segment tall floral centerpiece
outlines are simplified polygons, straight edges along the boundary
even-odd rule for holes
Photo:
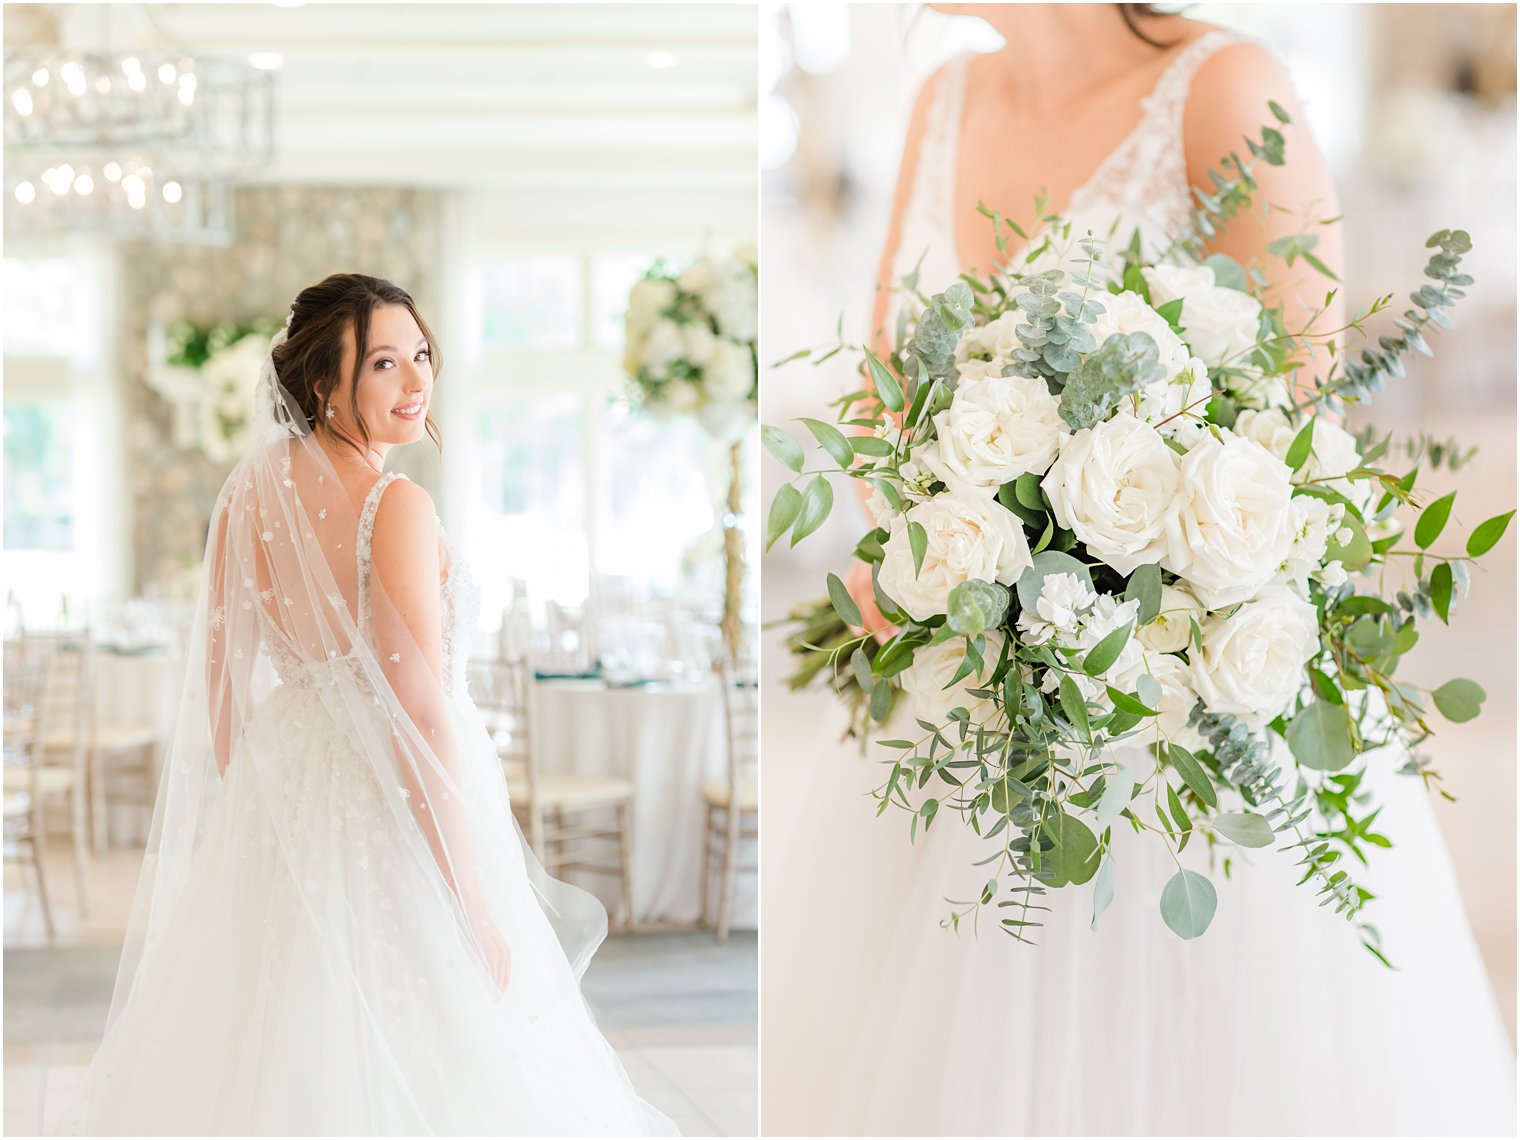
[[[758,315],[757,264],[753,251],[742,250],[729,257],[704,255],[679,272],[663,262],[656,263],[632,288],[626,320],[625,370],[631,379],[635,402],[657,417],[693,415],[708,433],[729,448],[729,468],[724,531],[725,586],[721,626],[725,652],[731,661],[738,659],[742,637],[741,609],[744,566],[741,520],[743,434],[755,422],[758,387],[757,349]]]
[[[909,278],[895,338],[882,355],[861,349],[864,386],[840,400],[839,424],[804,420],[825,461],[814,471],[791,433],[765,426],[765,447],[797,475],[774,496],[766,540],[815,532],[834,503],[831,478],[865,481],[875,523],[855,549],[871,573],[863,591],[829,574],[827,600],[795,612],[796,685],[825,678],[850,706],[852,728],[884,758],[877,813],[906,812],[911,834],[949,819],[978,833],[988,850],[945,923],[956,927],[990,909],[997,928],[1024,940],[1038,927],[1047,893],[1092,882],[1093,926],[1114,896],[1121,830],[1165,846],[1177,869],[1158,896],[1160,918],[1182,939],[1203,935],[1219,904],[1210,871],[1242,849],[1275,847],[1298,864],[1302,883],[1351,921],[1369,952],[1387,961],[1355,869],[1392,840],[1380,833],[1374,769],[1386,765],[1433,785],[1436,776],[1420,749],[1439,723],[1476,717],[1485,694],[1469,679],[1422,684],[1394,677],[1425,619],[1450,620],[1467,588],[1470,564],[1503,538],[1512,510],[1455,537],[1454,495],[1427,496],[1418,480],[1430,451],[1395,469],[1389,440],[1357,439],[1338,424],[1344,405],[1370,401],[1450,320],[1472,279],[1460,270],[1471,241],[1461,230],[1433,234],[1425,277],[1385,336],[1337,351],[1325,375],[1310,375],[1311,348],[1338,343],[1393,300],[1383,296],[1343,328],[1324,327],[1335,284],[1320,310],[1291,325],[1261,275],[1204,248],[1222,222],[1252,207],[1254,164],[1283,162],[1283,136],[1274,125],[1225,163],[1181,234],[1076,234],[1062,218],[1044,215],[1033,238],[985,208],[1003,247],[1016,234],[1029,251],[989,279],[968,275],[927,296]],[[1330,277],[1311,232],[1273,241],[1269,253]],[[887,628],[862,612],[870,601]]]
[[[241,323],[225,323],[202,327],[184,321],[151,331],[149,386],[174,407],[174,438],[177,446],[198,449],[217,464],[229,464],[244,452],[253,411],[255,389],[271,335],[281,326],[273,319]]]

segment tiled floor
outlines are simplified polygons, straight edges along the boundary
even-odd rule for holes
[[[721,948],[704,932],[661,931],[610,938],[585,975],[585,992],[610,1043],[616,1048],[635,1087],[689,1136],[757,1135],[757,941],[753,932],[735,932]],[[59,934],[54,948],[47,948],[40,915],[15,864],[5,866],[4,1075],[4,1134],[37,1136],[67,1104],[101,1033],[111,992],[121,936],[138,874],[140,853],[116,850],[94,861],[92,879],[94,914],[84,921],[78,915],[67,854],[60,849],[50,861]]]

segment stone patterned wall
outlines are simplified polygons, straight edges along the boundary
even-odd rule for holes
[[[431,193],[407,189],[275,186],[242,188],[236,195],[237,237],[225,248],[135,243],[124,248],[122,259],[122,361],[130,435],[128,457],[134,517],[134,588],[186,593],[201,564],[211,512],[230,467],[173,444],[173,409],[144,382],[149,365],[148,334],[151,323],[184,320],[200,325],[264,317],[283,318],[298,291],[333,272],[359,272],[393,279],[411,292],[426,316],[439,290],[438,269],[430,251],[437,249],[437,201]],[[437,456],[430,442],[425,441],[397,456],[394,466],[436,490]]]

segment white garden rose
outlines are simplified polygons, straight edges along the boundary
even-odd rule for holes
[[[674,284],[667,280],[656,278],[644,278],[637,281],[630,292],[627,322],[631,331],[642,332],[652,328],[663,312],[675,302],[676,290]]]
[[[755,363],[750,346],[719,338],[714,345],[711,363],[704,369],[703,375],[708,399],[715,402],[739,403],[747,400],[753,390],[755,379]]]
[[[1123,411],[1109,420],[1079,431],[1062,444],[1060,454],[1041,484],[1060,526],[1073,531],[1090,552],[1122,574],[1128,575],[1141,565],[1159,560],[1165,548],[1167,520],[1179,491],[1179,457],[1153,428]]]
[[[1004,313],[995,320],[983,326],[976,326],[966,329],[957,342],[954,355],[958,376],[962,382],[1002,376],[1005,368],[1014,360],[1013,354],[1021,345],[1015,330],[1024,320],[1023,312],[1015,309]]]
[[[1186,649],[1192,638],[1192,622],[1201,624],[1207,612],[1190,590],[1183,585],[1163,585],[1159,611],[1156,617],[1138,630],[1139,641],[1148,649],[1161,653],[1173,653]]]
[[[1055,458],[1065,426],[1059,412],[1059,405],[1042,378],[1012,377],[991,377],[977,380],[962,379],[955,392],[950,407],[933,418],[939,435],[934,446],[924,450],[924,462],[948,485],[996,488],[1026,473],[1043,474]]]
[[[946,612],[948,594],[959,584],[973,579],[1012,585],[1033,560],[1020,521],[987,494],[967,489],[956,489],[917,504],[893,518],[878,577],[882,589],[913,618],[922,621]],[[916,573],[907,528],[909,522],[918,522],[926,530],[927,544],[920,572]]]
[[[1293,405],[1293,394],[1288,378],[1280,375],[1267,375],[1257,367],[1235,363],[1224,379],[1228,394],[1241,408],[1257,410],[1276,409],[1286,411]]]
[[[1202,359],[1212,369],[1228,363],[1236,365],[1245,363],[1250,349],[1257,344],[1262,310],[1261,303],[1246,293],[1218,285],[1213,267],[1157,265],[1143,270],[1153,304],[1159,307],[1181,297],[1183,304],[1178,323],[1193,354]]]
[[[1189,716],[1198,699],[1198,695],[1193,687],[1191,667],[1176,655],[1152,653],[1146,657],[1146,670],[1159,683],[1161,695],[1156,707],[1158,715],[1153,721],[1142,722],[1141,734],[1149,738],[1158,730],[1163,739],[1191,750],[1203,742],[1196,729],[1187,727]]]
[[[1371,495],[1371,485],[1365,481],[1356,482],[1342,477],[1362,464],[1355,437],[1325,416],[1316,416],[1313,421],[1310,457],[1291,477],[1294,483],[1323,485],[1360,504]],[[1283,460],[1302,425],[1295,426],[1281,410],[1241,411],[1232,430],[1238,435],[1254,440]]]
[[[1278,571],[1293,544],[1289,469],[1256,441],[1226,434],[1223,442],[1209,433],[1181,461],[1178,495],[1166,520],[1163,567],[1184,579],[1202,603],[1212,611],[1250,598]]]
[[[964,659],[965,639],[957,637],[937,645],[919,647],[914,653],[913,663],[902,675],[902,687],[914,699],[917,715],[936,724],[944,722],[950,710],[956,707],[966,708],[973,724],[986,722],[993,714],[996,707],[989,698],[968,695],[968,688],[984,688],[1003,650],[1004,634],[988,630],[983,654],[984,668],[951,685],[951,681]]]
[[[1183,369],[1170,378],[1147,386],[1131,398],[1133,412],[1137,418],[1156,427],[1163,436],[1177,440],[1185,445],[1191,445],[1207,430],[1203,419],[1212,390],[1206,365],[1196,357],[1190,357]]]
[[[1257,729],[1285,711],[1305,684],[1305,665],[1318,652],[1320,644],[1316,607],[1286,589],[1275,588],[1227,615],[1216,615],[1205,622],[1203,629],[1204,650],[1193,660],[1191,683],[1212,714],[1233,714]]]
[[[1163,318],[1136,293],[1126,291],[1118,294],[1104,295],[1099,298],[1104,310],[1089,326],[1098,348],[1113,335],[1143,332],[1156,342],[1165,380],[1174,377],[1186,367],[1189,356],[1186,346]]]

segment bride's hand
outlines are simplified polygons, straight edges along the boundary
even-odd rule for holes
[[[511,951],[508,943],[490,918],[482,916],[473,923],[473,931],[475,942],[483,957],[493,983],[499,991],[505,991],[510,979],[511,965]]]
[[[882,614],[877,603],[870,563],[858,560],[853,562],[844,580],[847,591],[859,609],[862,618],[861,631],[871,633],[879,643],[884,643],[896,632],[896,628]]]

